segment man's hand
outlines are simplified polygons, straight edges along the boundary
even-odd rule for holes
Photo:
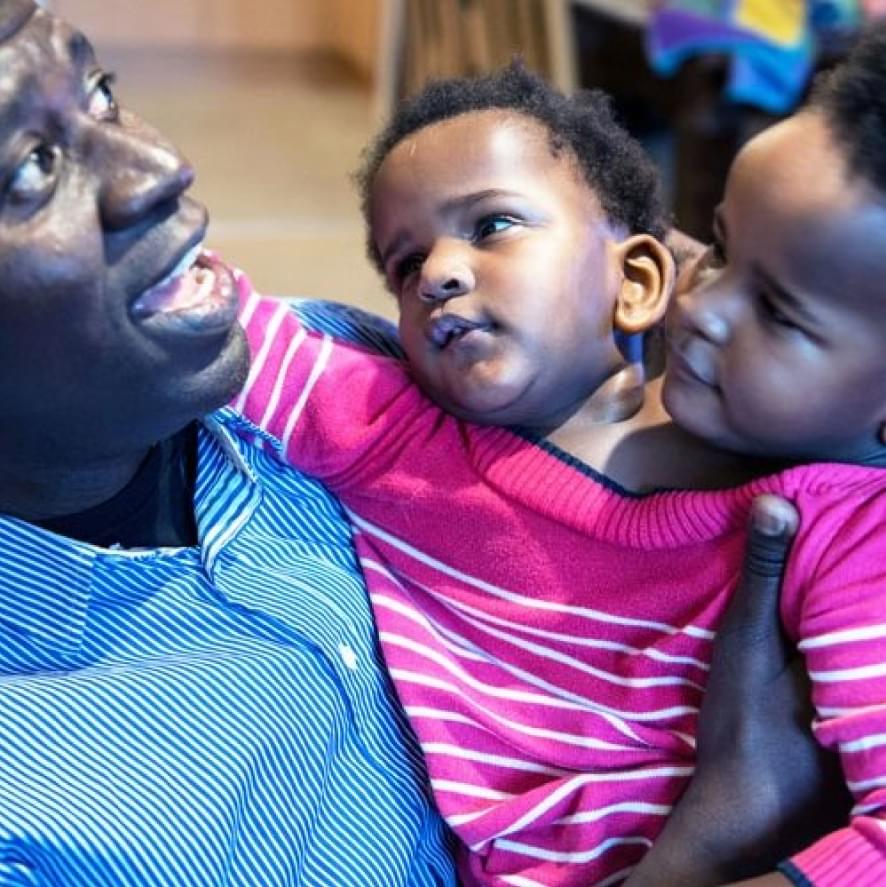
[[[715,641],[712,666],[699,721],[696,773],[655,845],[627,882],[630,887],[645,885],[695,887],[725,883],[772,871],[781,860],[846,822],[850,804],[836,757],[817,745],[809,729],[813,714],[803,662],[790,649],[779,621],[779,591],[787,555],[799,519],[791,504],[772,496],[762,496],[754,503],[742,577]],[[845,804],[833,802],[835,798],[846,798]]]

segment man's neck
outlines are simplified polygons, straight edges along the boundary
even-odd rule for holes
[[[0,459],[0,512],[32,522],[78,513],[106,502],[122,490],[133,478],[148,449],[134,453],[112,457],[92,463],[70,464],[42,463],[18,452],[12,459]]]

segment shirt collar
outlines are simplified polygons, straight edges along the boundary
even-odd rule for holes
[[[92,595],[92,574],[98,560],[109,558],[157,557],[158,550],[124,551],[102,548],[58,535],[18,519],[0,514],[0,627],[25,634],[41,645],[64,655],[74,653],[81,645]],[[240,422],[240,416],[226,408],[204,418],[202,424],[223,452],[229,465],[253,484],[258,484],[258,478],[241,451],[243,445],[234,430]],[[250,423],[244,423],[249,431],[258,431]]]

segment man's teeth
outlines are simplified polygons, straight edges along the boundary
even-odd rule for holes
[[[175,279],[183,275],[193,267],[203,250],[202,243],[197,245],[187,252],[169,274],[160,281],[155,287],[165,286]]]

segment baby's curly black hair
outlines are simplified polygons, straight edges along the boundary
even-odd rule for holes
[[[432,124],[470,112],[489,110],[510,111],[537,120],[549,131],[552,152],[557,154],[565,148],[573,155],[584,178],[596,196],[610,221],[623,226],[631,233],[648,233],[661,239],[668,227],[657,170],[640,145],[615,119],[608,96],[599,90],[582,91],[568,98],[516,61],[502,70],[488,75],[432,81],[418,94],[400,105],[387,125],[364,152],[362,168],[354,175],[361,195],[363,213],[369,230],[372,185],[380,167],[391,150],[407,136]],[[367,247],[370,259],[380,268],[380,262],[369,231]]]
[[[850,172],[862,177],[886,196],[886,22],[881,22],[865,31],[844,62],[818,80],[812,96],[811,107],[822,112],[845,153]]]

